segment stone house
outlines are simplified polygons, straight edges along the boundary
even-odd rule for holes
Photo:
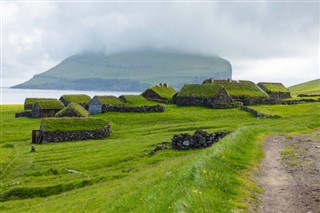
[[[77,103],[84,107],[86,109],[88,109],[88,103],[90,102],[91,98],[91,97],[85,94],[67,94],[62,96],[61,96],[59,100],[66,106],[67,106],[71,103]]]
[[[94,96],[88,104],[88,110],[90,114],[98,114],[103,112],[103,107],[107,105],[124,105],[125,103],[123,102],[118,98],[114,96]]]
[[[172,100],[173,95],[177,92],[174,88],[165,83],[164,84],[160,83],[159,85],[155,85],[150,87],[142,93],[142,95],[144,98],[156,101],[165,102],[171,102]]]
[[[262,82],[261,83],[260,81],[257,85],[268,94],[270,99],[279,100],[290,98],[291,98],[291,95],[289,89],[288,89],[281,83]]]
[[[215,107],[216,105],[223,104],[231,103],[232,101],[231,97],[229,96],[224,87],[216,84],[185,84],[182,88],[178,93],[174,95],[173,102],[179,106],[200,106]]]
[[[64,106],[63,103],[57,100],[40,100],[33,104],[32,108],[31,117],[34,118],[53,117],[54,117],[57,112],[58,112],[65,107]]]
[[[70,141],[100,139],[108,137],[112,132],[111,127],[109,123],[102,119],[94,118],[43,118],[40,125],[40,130],[32,130],[32,143],[39,143],[37,144],[53,142]]]
[[[83,108],[80,104],[76,103],[70,103],[69,105],[65,107],[57,113],[56,113],[55,117],[87,117],[89,116],[89,112]]]
[[[58,100],[54,98],[26,98],[24,104],[24,110],[32,110],[32,108],[33,104],[37,102],[37,101],[46,100]]]

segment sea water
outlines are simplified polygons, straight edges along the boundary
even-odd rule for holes
[[[59,99],[62,95],[67,94],[86,94],[92,97],[96,95],[110,95],[117,96],[117,97],[121,95],[134,95],[141,94],[138,92],[130,92],[108,91],[87,91],[65,90],[50,90],[28,89],[22,89],[4,88],[0,88],[0,104],[24,104],[25,97],[26,98],[54,98]]]

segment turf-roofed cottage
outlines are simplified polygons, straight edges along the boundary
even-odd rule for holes
[[[32,130],[32,143],[38,143],[38,144],[51,142],[70,141],[87,140],[96,139],[100,139],[108,137],[112,133],[110,124],[106,121],[102,119],[96,118],[43,118],[40,125],[40,130]]]
[[[65,107],[64,106],[63,103],[57,100],[40,100],[33,104],[32,109],[32,117],[35,118],[50,117],[54,117],[57,112],[58,112]]]
[[[67,94],[62,96],[61,96],[59,100],[66,106],[70,104],[71,103],[77,103],[84,107],[86,109],[88,109],[88,103],[90,102],[91,98],[90,96],[83,94]]]
[[[223,86],[226,91],[233,101],[239,101],[243,103],[245,105],[260,104],[265,103],[268,98],[268,94],[260,88],[254,83],[250,81],[246,81],[242,80],[238,81],[224,80],[215,80],[211,83],[208,83],[204,82],[204,84],[214,84],[218,85]]]
[[[232,100],[223,87],[219,85],[215,84],[187,84],[182,87],[182,89],[174,96],[173,101],[174,103],[180,106],[201,106],[216,107],[214,106],[221,104],[230,103],[233,101]]]
[[[289,89],[288,89],[281,83],[262,82],[261,82],[257,84],[257,85],[268,94],[271,99],[282,100],[282,99],[291,98],[291,95]]]
[[[88,105],[88,109],[90,114],[98,114],[104,112],[103,108],[107,105],[123,105],[124,103],[118,98],[114,96],[94,96],[91,100]]]
[[[24,110],[31,110],[34,103],[38,102],[36,101],[45,100],[56,100],[58,99],[50,98],[26,98],[24,104]]]
[[[69,105],[65,107],[57,113],[56,114],[55,116],[58,117],[87,117],[89,116],[89,112],[83,108],[84,107],[77,103],[70,103]]]
[[[164,84],[160,83],[159,85],[155,85],[150,87],[142,93],[142,96],[145,98],[157,101],[164,102],[171,102],[172,100],[173,95],[176,93],[176,90],[172,87],[165,83]]]

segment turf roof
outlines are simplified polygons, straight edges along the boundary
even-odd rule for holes
[[[233,81],[217,80],[219,81],[214,81],[213,85],[214,84],[217,84],[223,86],[226,90],[229,95],[235,97],[266,97],[268,96],[266,92],[265,92],[254,83],[250,81]]]
[[[24,104],[27,105],[32,105],[36,102],[42,100],[58,100],[54,98],[26,98]]]
[[[217,95],[221,87],[220,85],[214,84],[185,84],[182,88],[178,94],[179,97],[213,97]]]
[[[65,117],[63,116],[70,113],[67,112],[70,112],[71,110],[71,112],[79,117],[87,117],[89,116],[89,112],[83,108],[80,104],[76,103],[70,103],[68,106],[59,111],[56,115],[56,117]]]
[[[47,132],[53,132],[60,131],[64,132],[69,131],[88,131],[101,129],[105,127],[108,123],[104,120],[99,118],[43,118],[40,125],[41,130],[43,130]]]
[[[36,102],[42,110],[43,109],[63,109],[64,107],[63,103],[57,100],[41,100]]]
[[[152,85],[149,89],[154,91],[156,93],[161,97],[167,99],[172,99],[172,97],[176,92],[176,91],[173,87],[169,86],[166,87],[162,85],[163,86],[155,85],[153,87]]]
[[[121,101],[121,100],[114,96],[96,96],[100,101],[102,104],[109,105],[123,105],[126,104]]]
[[[148,100],[141,95],[124,95],[122,96],[125,101],[126,105],[131,106],[145,106],[158,105],[158,102],[156,102]]]
[[[74,102],[75,103],[88,103],[91,99],[91,97],[85,94],[65,94],[67,95],[63,95],[61,98],[63,97],[64,98],[68,101],[72,103]]]
[[[265,87],[265,89],[271,92],[289,92],[289,90],[281,83],[275,83],[263,82],[258,83]]]

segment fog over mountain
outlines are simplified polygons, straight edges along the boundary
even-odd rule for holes
[[[69,56],[86,51],[97,52],[103,51],[108,54],[131,50],[148,48],[162,50],[171,49],[194,54],[218,55],[230,61],[233,67],[233,78],[257,81],[280,81],[288,85],[314,79],[319,77],[319,2],[277,2],[273,1],[253,2],[131,2],[78,2],[74,1],[26,2],[21,1],[17,2],[3,1],[1,10],[2,22],[2,72],[1,77],[3,86],[11,86],[26,81],[33,76],[51,68]]]

